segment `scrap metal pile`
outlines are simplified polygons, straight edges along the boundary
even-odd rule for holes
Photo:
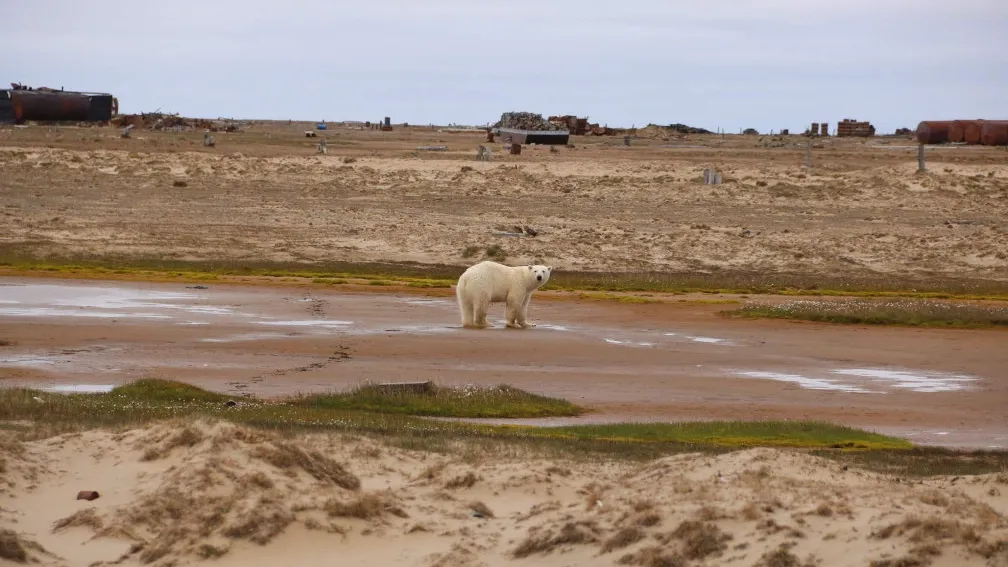
[[[668,126],[668,129],[674,132],[685,134],[711,134],[714,132],[701,128],[693,127],[683,124],[676,123]]]
[[[146,113],[116,116],[111,122],[114,126],[123,127],[131,125],[137,128],[142,128],[154,130],[186,130],[195,129],[200,130],[232,132],[239,131],[239,126],[234,123],[227,123],[205,119],[183,117],[177,114],[167,114],[159,112]]]
[[[494,126],[500,128],[506,128],[535,131],[556,131],[566,129],[557,126],[544,119],[541,114],[528,112],[505,112]]]
[[[576,135],[593,135],[597,136],[610,135],[616,135],[618,130],[605,126],[601,126],[597,123],[589,123],[587,118],[582,118],[572,115],[564,115],[562,116],[550,116],[548,120],[549,122],[560,129],[565,129]]]

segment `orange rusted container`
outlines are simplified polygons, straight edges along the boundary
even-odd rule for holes
[[[918,124],[916,131],[916,136],[919,143],[924,144],[941,144],[949,141],[949,131],[954,121],[923,121]]]
[[[964,133],[966,120],[953,120],[949,128],[948,135],[948,142],[959,143],[964,142]]]
[[[965,121],[963,134],[965,143],[972,145],[979,145],[981,142],[981,136],[983,125],[988,121],[982,120]]]
[[[987,146],[1008,146],[1008,121],[985,121],[981,130],[981,144]]]
[[[33,121],[86,121],[89,115],[90,101],[86,95],[73,93],[14,90],[11,94],[15,119],[16,122]]]

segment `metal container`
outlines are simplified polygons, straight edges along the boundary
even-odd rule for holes
[[[1008,146],[1008,121],[986,121],[983,125],[981,131],[981,144],[987,146]]]
[[[7,123],[14,122],[15,120],[12,101],[10,95],[10,91],[4,90],[0,90],[0,123]]]
[[[965,142],[970,145],[979,145],[981,142],[981,133],[983,126],[987,121],[982,120],[974,120],[970,121],[966,121],[964,125],[963,137]]]
[[[65,93],[34,91],[16,90],[11,92],[15,118],[16,122],[33,121],[84,121],[88,120],[91,104],[88,96],[76,93]]]
[[[99,122],[105,122],[110,121],[112,117],[118,113],[118,102],[111,94],[88,94],[89,102],[89,110],[88,121]]]
[[[55,91],[49,90],[29,90],[17,89],[3,92],[9,97],[14,121],[20,123],[27,121],[108,122],[118,111],[118,101],[111,94]]]
[[[916,131],[916,135],[917,139],[920,144],[941,144],[949,141],[949,131],[954,121],[923,121],[918,124]]]
[[[949,128],[948,135],[948,141],[954,143],[961,143],[965,141],[965,126],[968,120],[953,120]]]

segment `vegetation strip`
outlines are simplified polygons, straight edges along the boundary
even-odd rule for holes
[[[277,281],[295,281],[317,285],[363,284],[377,286],[401,285],[414,288],[450,289],[465,267],[422,264],[333,262],[328,264],[264,263],[233,261],[172,261],[137,258],[98,258],[85,260],[51,257],[43,259],[27,256],[5,245],[0,245],[0,274],[113,279],[141,279],[151,281],[226,282],[234,278],[265,278]],[[558,269],[543,289],[584,292],[645,292],[674,294],[695,293],[718,294],[766,294],[804,296],[905,297],[941,299],[1008,299],[1008,283],[991,280],[918,280],[869,277],[829,278],[811,274],[711,273],[608,272],[602,273],[567,271]],[[633,303],[649,302],[647,298],[623,300]]]
[[[774,446],[785,447],[863,449],[909,449],[913,445],[904,440],[847,427],[811,421],[636,423],[551,427],[482,424],[427,419],[408,414],[414,411],[427,415],[464,417],[497,413],[515,416],[574,415],[585,410],[564,401],[535,395],[507,386],[482,389],[437,388],[433,393],[387,394],[370,386],[344,394],[305,395],[273,401],[242,397],[233,407],[226,396],[179,382],[143,379],[100,394],[62,394],[11,388],[0,390],[0,419],[86,424],[107,426],[144,423],[159,419],[189,415],[209,415],[256,426],[279,429],[310,428],[357,431],[394,435],[451,436],[582,441],[599,441],[614,444],[667,443],[730,447]],[[504,410],[494,410],[492,406],[503,399]]]
[[[737,310],[721,311],[723,315],[740,317],[785,319],[847,324],[920,326],[929,327],[972,328],[1008,327],[1008,306],[1003,306],[918,299],[880,300],[857,299],[853,300],[808,300],[792,301],[774,305],[758,303],[747,304]]]

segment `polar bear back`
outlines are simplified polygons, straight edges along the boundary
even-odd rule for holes
[[[463,287],[471,287],[485,293],[489,292],[491,302],[504,302],[512,291],[526,293],[536,288],[536,281],[532,270],[527,266],[508,266],[495,262],[487,260],[478,263],[468,268],[461,277],[460,281]]]

